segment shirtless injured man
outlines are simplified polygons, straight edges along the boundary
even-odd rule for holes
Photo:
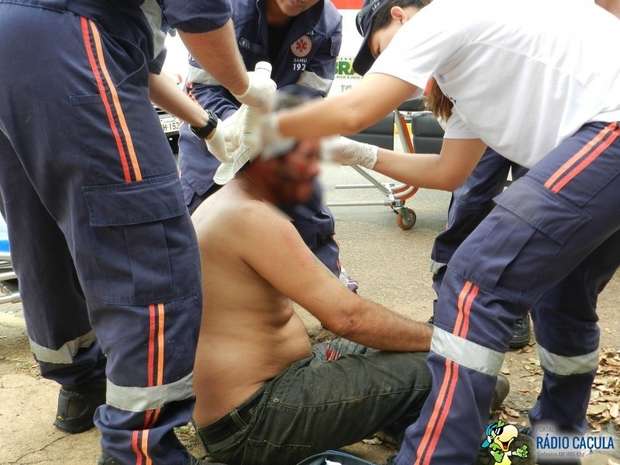
[[[198,435],[213,460],[231,465],[292,465],[315,453],[352,444],[382,429],[398,438],[417,417],[431,385],[430,373],[425,362],[433,327],[409,319],[351,292],[309,250],[288,218],[275,205],[302,203],[313,193],[313,182],[319,173],[320,145],[319,140],[303,140],[285,147],[267,148],[259,158],[246,164],[223,188],[203,202],[193,216],[201,253],[204,301],[203,314],[194,372],[195,407],[194,420]],[[293,309],[295,301],[319,319],[323,327],[344,338],[313,347],[302,322]],[[298,97],[280,95],[277,106],[284,108],[300,103]]]

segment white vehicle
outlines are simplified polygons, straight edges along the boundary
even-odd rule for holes
[[[10,255],[10,250],[7,227],[3,219],[0,215],[0,303],[16,302],[20,300],[17,285],[16,276],[12,268],[12,263]]]

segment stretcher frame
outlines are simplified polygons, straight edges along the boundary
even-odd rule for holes
[[[400,228],[404,230],[409,230],[415,225],[417,218],[414,210],[406,206],[406,202],[417,193],[418,188],[393,181],[389,182],[381,182],[371,175],[369,170],[359,166],[355,165],[351,167],[359,174],[369,182],[369,184],[356,184],[336,185],[335,190],[370,189],[377,189],[384,197],[384,201],[349,201],[328,203],[328,207],[334,207],[383,206],[388,206],[397,216],[397,223]],[[394,120],[398,130],[399,139],[402,147],[409,153],[414,154],[413,138],[405,119],[402,113],[398,109],[394,111]]]

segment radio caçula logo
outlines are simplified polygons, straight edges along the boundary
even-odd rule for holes
[[[538,425],[535,430],[535,445],[537,458],[552,458],[556,459],[567,458],[579,458],[595,452],[610,453],[616,449],[617,439],[615,435],[607,433],[589,434],[569,434],[560,432],[552,425]]]

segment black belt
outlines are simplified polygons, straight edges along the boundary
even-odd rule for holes
[[[264,389],[262,388],[255,393],[246,401],[238,407],[214,423],[202,428],[196,427],[197,433],[205,445],[214,444],[226,439],[230,436],[239,431],[252,420],[253,413],[252,409],[257,406],[263,396]]]

